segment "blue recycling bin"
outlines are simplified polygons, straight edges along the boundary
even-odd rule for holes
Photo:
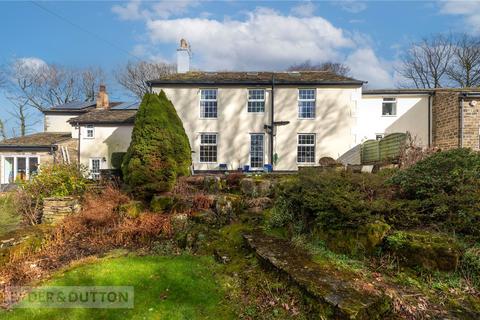
[[[264,172],[269,172],[267,173],[273,172],[273,166],[270,164],[264,164]]]

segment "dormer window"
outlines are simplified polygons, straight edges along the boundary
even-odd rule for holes
[[[397,105],[396,98],[383,98],[382,109],[382,116],[396,116],[397,114]]]

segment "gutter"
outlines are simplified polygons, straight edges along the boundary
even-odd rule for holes
[[[151,87],[155,85],[168,85],[174,86],[183,85],[204,86],[233,85],[231,86],[244,85],[258,86],[272,84],[272,82],[268,80],[262,81],[200,81],[196,81],[193,80],[189,81],[147,81],[147,84]],[[287,82],[277,81],[275,85],[295,85],[304,86],[313,85],[317,86],[340,85],[350,85],[361,86],[366,82],[360,81],[324,81],[320,82],[316,81],[295,81]]]
[[[428,99],[428,147],[431,148],[432,142],[432,94],[429,94]]]
[[[24,150],[31,151],[51,151],[53,147],[54,152],[57,148],[58,147],[55,145],[0,145],[0,151],[13,151],[11,150],[20,151],[26,151]]]

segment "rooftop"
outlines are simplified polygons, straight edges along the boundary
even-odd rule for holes
[[[71,132],[43,132],[41,133],[36,133],[28,135],[22,137],[10,138],[0,142],[0,149],[5,148],[9,149],[13,147],[26,147],[35,148],[33,147],[42,148],[50,148],[53,144],[70,139],[71,139]]]
[[[363,92],[364,95],[370,95],[393,94],[423,94],[425,95],[432,94],[435,92],[456,92],[464,94],[480,94],[480,88],[430,88],[426,89],[418,88],[391,88],[389,89],[364,89]]]
[[[137,111],[136,109],[109,109],[105,110],[104,109],[100,110],[93,110],[76,117],[69,120],[69,123],[74,124],[78,123],[83,124],[133,124],[134,122]]]
[[[272,78],[274,78],[274,83],[278,85],[297,85],[301,84],[308,85],[361,85],[365,82],[336,74],[328,71],[311,71],[289,72],[201,72],[195,71],[193,72],[170,74],[158,79],[149,81],[151,85],[167,84],[172,85],[186,84],[199,85],[216,85],[220,84],[229,85],[241,84],[252,85],[261,84],[268,85],[272,84]]]
[[[52,113],[50,112],[59,113],[77,113],[81,114],[96,109],[96,101],[74,101],[76,102],[71,102],[64,104],[54,106],[44,111],[46,113]],[[139,102],[110,102],[109,105],[111,109],[138,109]]]

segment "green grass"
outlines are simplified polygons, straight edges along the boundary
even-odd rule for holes
[[[68,319],[173,319],[234,319],[231,309],[231,305],[224,298],[224,292],[217,284],[214,277],[214,263],[212,258],[183,255],[185,256],[131,256],[102,259],[97,262],[75,267],[62,273],[58,273],[44,285],[49,286],[134,286],[134,309],[126,309],[15,309],[10,312],[0,311],[0,319],[65,319],[68,314]]]
[[[6,234],[15,230],[18,228],[21,221],[21,217],[15,213],[14,203],[13,202],[12,195],[7,194],[0,196],[0,238]]]

